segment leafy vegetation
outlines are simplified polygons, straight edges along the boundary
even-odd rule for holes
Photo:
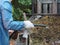
[[[32,5],[31,0],[14,0],[12,1],[13,7],[13,14],[14,20],[24,20],[22,12],[23,13],[24,12],[30,14],[31,14],[31,3]]]

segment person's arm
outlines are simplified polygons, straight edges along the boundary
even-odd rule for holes
[[[8,30],[19,30],[23,28],[24,28],[24,22],[22,21],[13,21],[12,14],[12,7],[10,3],[11,2],[5,1],[2,6],[2,10],[1,8],[2,12],[1,10],[2,14],[2,20],[4,28]]]

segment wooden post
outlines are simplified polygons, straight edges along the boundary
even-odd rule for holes
[[[41,1],[39,0],[37,0],[37,13],[40,14],[41,12]]]
[[[53,14],[57,14],[57,0],[53,0]]]
[[[49,9],[50,7],[49,12],[50,13],[52,13],[52,4],[53,3],[49,4]]]
[[[32,0],[32,16],[34,13],[34,0]]]

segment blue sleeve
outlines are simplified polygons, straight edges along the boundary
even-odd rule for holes
[[[7,1],[3,3],[2,7],[1,11],[2,9],[2,19],[4,28],[6,28],[8,30],[22,30],[20,29],[24,28],[24,22],[22,21],[13,21],[12,14],[12,7],[10,2]]]

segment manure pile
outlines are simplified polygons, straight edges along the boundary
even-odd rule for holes
[[[50,28],[46,29],[45,27],[36,27],[33,29],[32,30],[33,32],[30,36],[30,44],[33,45],[45,45],[43,42],[46,42],[47,44],[46,45],[50,45],[48,43],[50,43],[52,41],[60,40],[60,16],[43,16],[42,18],[37,20],[32,23],[37,24],[44,24],[48,26]]]

